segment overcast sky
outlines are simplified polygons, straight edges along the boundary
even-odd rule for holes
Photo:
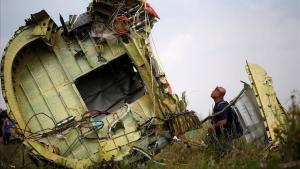
[[[227,90],[226,100],[229,100],[236,96],[242,88],[240,80],[248,82],[248,78],[245,69],[245,62],[256,63],[264,67],[273,78],[275,89],[281,102],[286,106],[290,95],[293,90],[300,90],[300,0],[214,0],[148,0],[162,19],[154,26],[153,33],[157,50],[168,78],[175,92],[187,91],[190,109],[196,110],[201,117],[206,116],[214,103],[209,97],[212,90],[218,85],[224,86]],[[7,42],[17,28],[24,24],[24,19],[30,17],[30,14],[45,9],[59,26],[59,12],[67,19],[69,14],[78,14],[84,12],[89,1],[77,0],[25,0],[1,0],[1,42],[1,52]],[[0,107],[4,107],[3,100]]]

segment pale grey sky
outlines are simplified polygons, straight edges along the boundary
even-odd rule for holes
[[[209,96],[212,89],[217,85],[223,85],[228,91],[226,99],[230,100],[243,88],[239,80],[248,81],[247,75],[245,71],[245,62],[256,63],[264,67],[273,78],[276,91],[281,102],[286,105],[292,90],[300,90],[300,0],[253,0],[249,1],[235,0],[149,0],[162,19],[155,25],[153,32],[158,54],[162,62],[168,78],[175,92],[187,91],[189,103],[189,108],[197,111],[201,117],[206,116],[213,103]],[[24,24],[24,19],[28,18],[30,14],[45,9],[59,26],[59,12],[67,19],[69,14],[78,14],[84,12],[89,1],[75,0],[25,0],[1,0],[1,28],[0,40],[2,52],[6,43],[13,33],[19,26]]]

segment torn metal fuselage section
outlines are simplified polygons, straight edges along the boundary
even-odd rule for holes
[[[241,94],[235,102],[236,103],[232,106],[237,113],[238,116],[240,120],[241,126],[243,127],[245,140],[249,143],[254,142],[258,144],[259,145],[265,145],[267,142],[266,137],[267,139],[265,127],[263,121],[263,120],[256,98],[252,89],[251,86],[246,83],[244,83],[244,88],[241,93]]]
[[[247,62],[246,68],[249,78],[251,85],[244,83],[244,87],[240,94],[232,102],[232,106],[237,113],[244,131],[244,137],[248,143],[255,142],[259,145],[266,145],[270,143],[272,145],[276,145],[280,143],[278,139],[279,130],[285,130],[284,127],[287,121],[287,114],[285,110],[281,105],[277,98],[276,93],[273,87],[272,79],[262,67],[256,64],[248,64]]]
[[[246,68],[247,73],[248,73],[252,88],[258,104],[259,110],[260,110],[266,131],[268,141],[272,141],[274,144],[278,144],[278,140],[275,138],[278,138],[278,130],[285,130],[285,125],[287,121],[288,114],[279,101],[275,92],[272,79],[262,67],[256,64],[251,64],[247,63]]]
[[[58,27],[45,11],[34,14],[26,21],[26,25],[19,28],[4,50],[1,66],[1,80],[4,98],[6,102],[8,111],[12,119],[16,120],[19,134],[24,138],[24,143],[34,155],[63,166],[70,168],[86,168],[98,164],[104,160],[113,160],[117,161],[125,159],[131,162],[139,161],[134,154],[140,153],[152,156],[165,146],[172,137],[200,127],[200,122],[193,112],[186,111],[186,104],[184,100],[180,100],[177,95],[173,94],[163,72],[151,47],[149,36],[151,30],[158,17],[156,13],[149,4],[137,0],[111,1],[98,0],[92,2],[88,8],[87,12],[78,16],[72,14],[67,22],[60,16],[62,26]]]

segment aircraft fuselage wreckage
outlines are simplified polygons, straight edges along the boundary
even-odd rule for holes
[[[86,12],[80,15],[71,15],[68,22],[60,16],[62,26],[58,27],[44,10],[34,14],[26,20],[26,25],[18,29],[5,48],[1,64],[1,80],[4,99],[7,105],[9,116],[17,122],[17,130],[24,143],[33,156],[70,168],[86,168],[97,165],[103,161],[115,161],[126,160],[130,163],[135,163],[151,158],[172,141],[173,137],[201,127],[201,122],[193,111],[186,110],[186,103],[184,97],[181,99],[173,93],[164,73],[152,48],[150,34],[151,29],[159,17],[150,4],[136,0],[94,0],[89,6]],[[252,65],[247,65],[252,81],[252,88],[244,89],[235,102],[239,111],[240,118],[247,119],[246,115],[255,116],[257,120],[251,121],[244,120],[244,129],[249,128],[249,133],[245,135],[249,141],[271,139],[275,138],[271,128],[276,126],[276,119],[272,112],[273,108],[281,114],[282,109],[277,101],[269,78],[265,80],[261,73],[255,74],[257,68]],[[250,98],[252,104],[246,105],[242,103],[241,98]],[[241,110],[248,106],[248,113]],[[267,89],[268,98],[264,95]]]

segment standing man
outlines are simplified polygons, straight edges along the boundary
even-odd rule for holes
[[[4,136],[3,135],[2,130],[2,126],[3,122],[6,117],[6,111],[1,109],[0,107],[0,137]]]
[[[214,100],[215,104],[213,111],[211,122],[212,126],[210,130],[213,135],[215,139],[214,140],[217,150],[218,155],[219,154],[225,151],[230,144],[231,146],[232,139],[231,128],[232,118],[231,120],[232,115],[231,114],[232,112],[228,102],[224,101],[224,97],[226,93],[226,92],[225,88],[218,86],[212,91],[211,96],[211,98]]]
[[[10,143],[11,131],[11,127],[12,129],[14,125],[14,121],[11,120],[8,116],[7,114],[4,120],[2,125],[3,141],[4,144],[8,144]]]

